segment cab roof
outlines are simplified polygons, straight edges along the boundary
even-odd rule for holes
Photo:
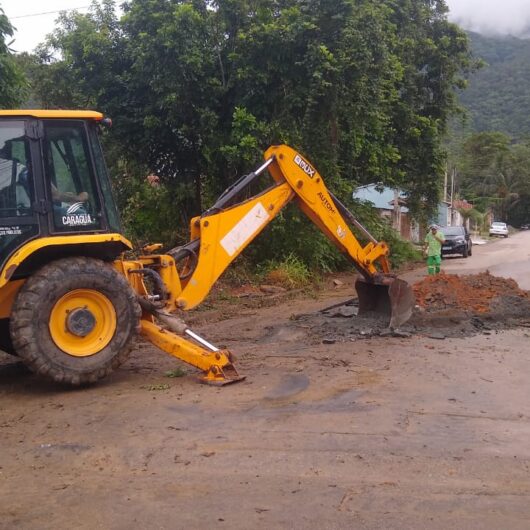
[[[22,109],[16,110],[0,110],[0,117],[32,117],[37,118],[60,119],[91,119],[96,121],[100,121],[104,118],[103,114],[95,111],[85,110],[44,110]]]

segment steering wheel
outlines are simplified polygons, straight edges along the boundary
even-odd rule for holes
[[[19,216],[26,216],[31,214],[31,207],[30,207],[25,204],[21,203],[17,203],[17,207],[16,205],[17,211]]]

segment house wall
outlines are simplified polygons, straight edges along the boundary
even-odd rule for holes
[[[401,214],[401,220],[400,233],[403,238],[408,240],[411,241],[413,236],[412,231],[412,226],[411,219],[409,214]]]

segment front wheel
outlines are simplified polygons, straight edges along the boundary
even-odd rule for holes
[[[125,278],[109,265],[97,259],[79,257],[62,259],[46,265],[26,281],[16,298],[10,321],[10,332],[12,341],[17,354],[32,371],[56,381],[73,385],[92,383],[106,376],[127,359],[131,346],[131,340],[138,325],[140,312],[135,294]]]

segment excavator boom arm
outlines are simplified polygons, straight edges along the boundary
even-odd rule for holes
[[[190,242],[163,255],[149,254],[158,249],[157,244],[145,248],[147,254],[134,262],[119,262],[115,264],[128,279],[140,298],[143,313],[141,325],[143,335],[163,350],[203,370],[203,381],[216,384],[224,384],[242,379],[234,368],[230,352],[218,349],[192,331],[181,321],[171,313],[177,309],[189,310],[197,306],[207,296],[215,282],[232,262],[290,202],[294,201],[307,216],[355,266],[364,279],[357,280],[356,287],[359,298],[359,313],[370,311],[382,312],[391,316],[390,325],[396,327],[410,317],[413,300],[412,290],[408,284],[389,275],[388,248],[384,242],[377,242],[337,198],[333,196],[314,167],[298,153],[287,145],[271,146],[265,153],[265,163],[255,171],[243,177],[224,192],[210,209],[190,222]],[[273,185],[258,195],[241,202],[236,202],[242,193],[267,168],[274,181]],[[353,233],[349,225],[355,226],[369,242],[363,247]],[[143,278],[148,278],[152,287],[149,293]],[[195,341],[191,343],[184,335]]]
[[[380,272],[374,264],[378,263],[382,272],[389,273],[389,266],[387,258],[389,250],[385,243],[376,241],[373,237],[353,216],[346,208],[327,188],[322,178],[314,167],[293,149],[285,145],[271,147],[265,152],[265,157],[273,157],[276,162],[269,169],[274,178],[278,179],[280,175],[288,182],[297,196],[296,201],[299,207],[307,216],[328,238],[342,253],[346,255],[367,281],[371,280]],[[365,236],[369,241],[366,246],[362,246],[351,230],[348,223],[354,224]]]
[[[344,212],[350,217],[347,221],[355,223],[358,228],[364,229],[334,196],[329,191],[317,171],[296,151],[285,145],[270,147],[265,154],[266,161],[260,169],[242,179],[223,194],[213,207],[199,217],[192,220],[192,241],[188,246],[196,256],[196,264],[192,273],[183,283],[181,293],[176,298],[177,307],[187,310],[197,306],[207,295],[215,282],[231,263],[277,215],[293,199],[307,216],[354,265],[368,282],[380,272],[388,273],[388,246],[384,243],[378,243],[364,228],[369,243],[363,247],[356,238],[343,215]],[[245,186],[267,167],[275,182],[273,186],[257,196],[233,206],[224,207]],[[171,255],[185,254],[179,249],[170,250]],[[379,263],[380,271],[375,266]]]

